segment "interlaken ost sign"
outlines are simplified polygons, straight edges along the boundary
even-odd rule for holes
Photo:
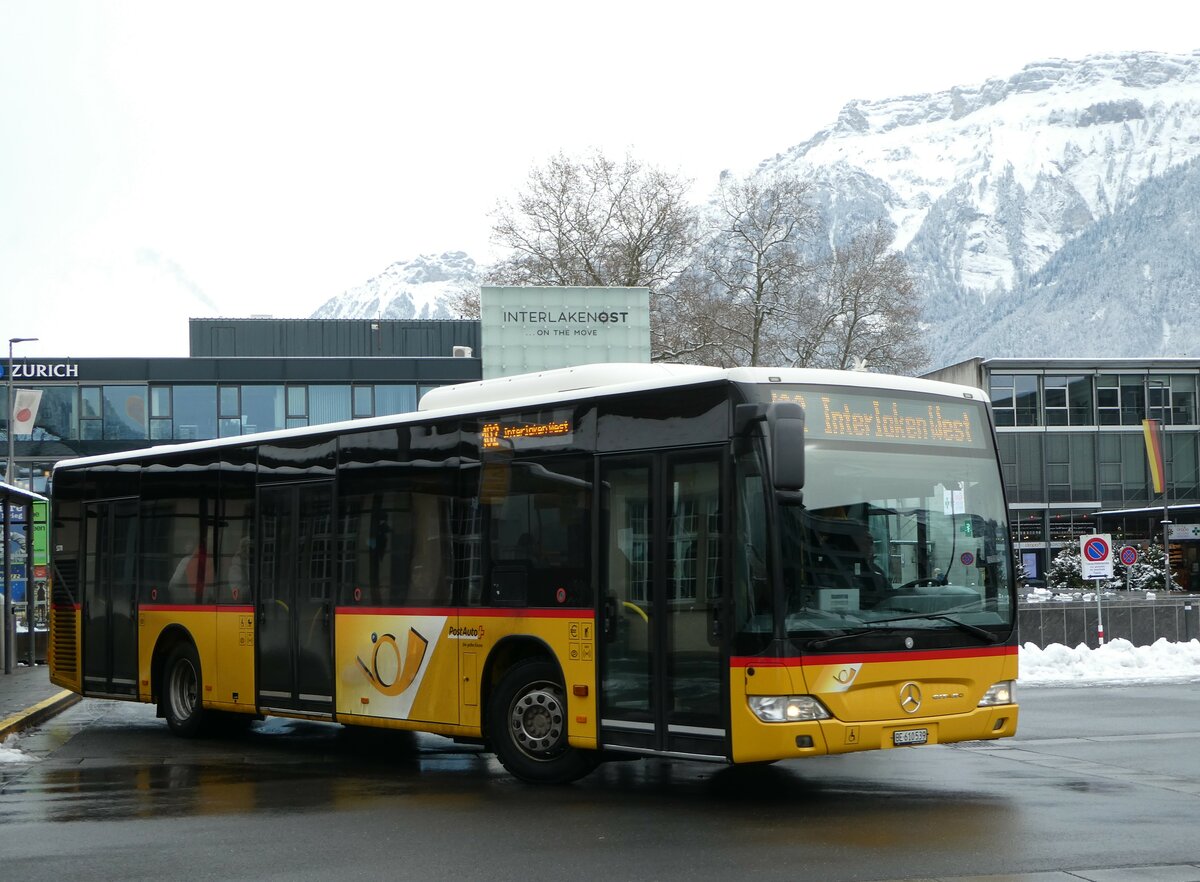
[[[484,379],[593,363],[650,362],[649,288],[547,287],[481,287],[481,323],[482,369]]]

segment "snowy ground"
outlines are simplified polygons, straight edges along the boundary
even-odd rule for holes
[[[1174,643],[1161,639],[1150,646],[1135,646],[1129,641],[1120,638],[1112,640],[1099,649],[1090,649],[1083,645],[1072,648],[1059,644],[1052,644],[1043,649],[1027,643],[1020,649],[1019,666],[1019,684],[1023,686],[1052,685],[1104,685],[1132,683],[1200,682],[1200,642],[1194,639],[1185,643]]]

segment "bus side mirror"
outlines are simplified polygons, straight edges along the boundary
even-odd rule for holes
[[[734,414],[734,433],[738,436],[748,434],[752,426],[760,422],[766,422],[769,438],[772,480],[773,486],[777,491],[798,491],[803,488],[805,475],[804,409],[798,404],[793,402],[773,402],[769,404],[738,404]]]
[[[803,488],[805,480],[805,458],[804,409],[794,402],[774,402],[767,407],[766,420],[770,434],[773,485],[776,490],[797,491]]]

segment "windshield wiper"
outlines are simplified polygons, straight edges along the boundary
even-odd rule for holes
[[[810,643],[808,647],[819,649],[840,641],[856,637],[868,635],[874,633],[890,633],[901,629],[894,627],[886,626],[882,627],[874,626],[868,626],[862,628],[836,635],[816,640]],[[907,616],[903,618],[911,618],[911,616]]]
[[[972,634],[990,643],[998,643],[1001,639],[985,629],[958,619],[946,612],[938,612],[925,614],[921,613],[908,614],[880,620],[880,624],[912,619],[933,620],[945,620],[959,629]]]
[[[971,634],[990,644],[997,644],[1003,639],[982,628],[960,620],[946,613],[913,613],[880,620],[867,627],[814,641],[809,644],[810,648],[821,649],[840,641],[856,637],[864,636],[874,633],[888,633],[901,629],[891,626],[895,622],[915,619],[932,620],[944,620],[961,630]]]

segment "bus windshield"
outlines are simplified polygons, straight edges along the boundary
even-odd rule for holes
[[[813,638],[817,646],[832,635],[915,629],[953,632],[964,639],[990,641],[1005,638],[1015,613],[1003,494],[987,417],[982,402],[936,399],[896,392],[789,390],[771,389],[772,400],[801,400],[806,409],[805,482],[802,494],[776,502],[781,562],[784,629],[789,638]]]

